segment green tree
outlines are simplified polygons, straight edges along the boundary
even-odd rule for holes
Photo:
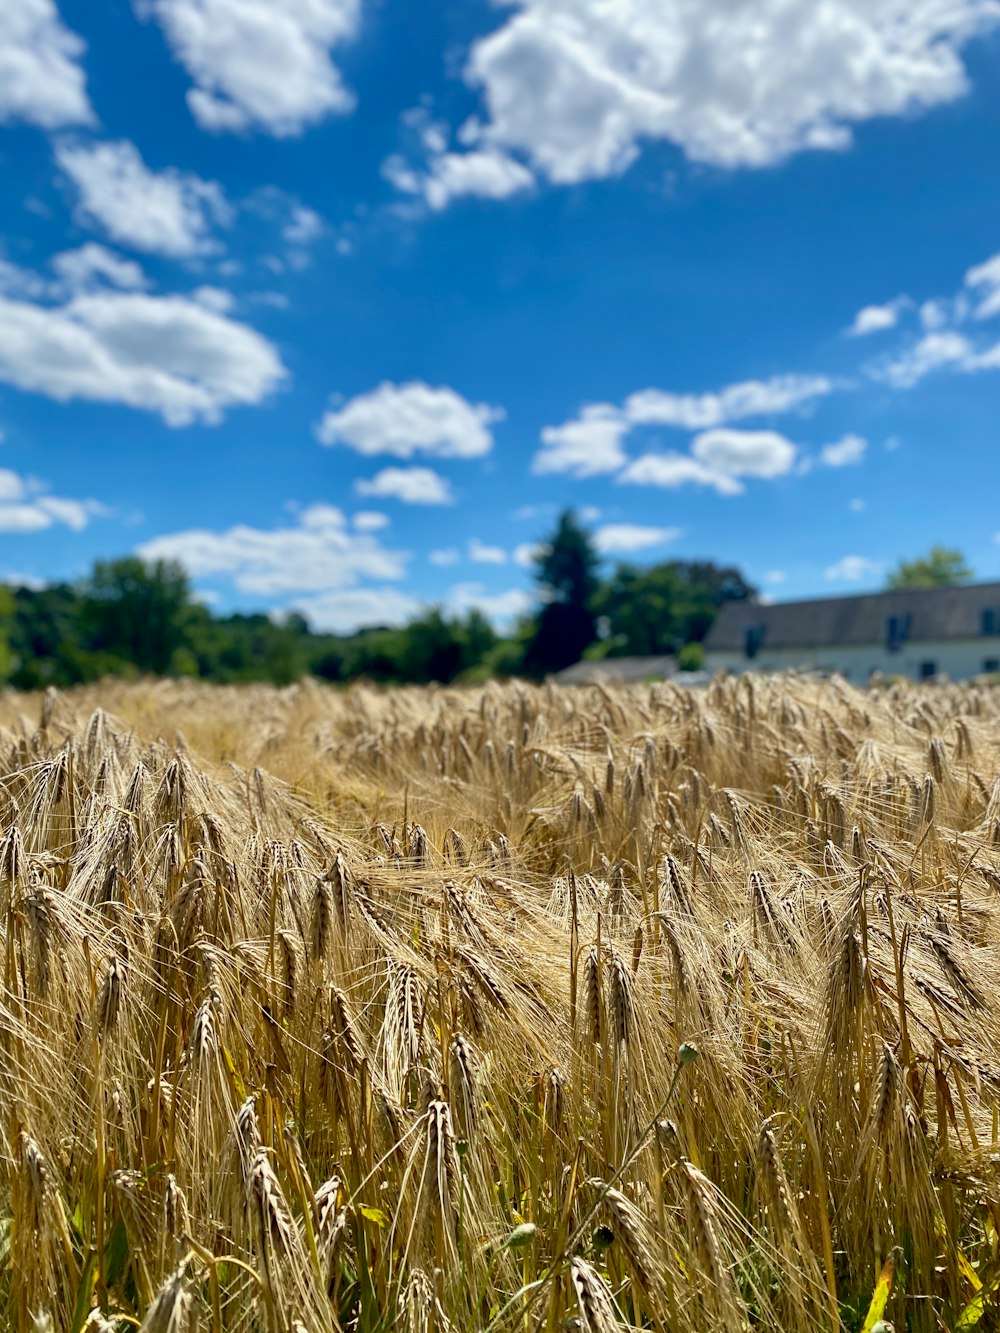
[[[964,555],[956,549],[934,544],[925,555],[909,560],[901,560],[887,578],[886,587],[890,589],[921,588],[954,586],[970,581],[974,574],[966,563]]]
[[[597,573],[599,557],[589,533],[578,522],[571,509],[561,515],[552,537],[545,543],[536,559],[536,576],[543,604],[538,614],[534,634],[525,655],[525,669],[531,674],[540,675],[559,670],[577,661],[596,636],[594,601],[599,585]]]
[[[184,568],[177,563],[161,560],[147,563],[134,556],[108,562],[98,562],[82,590],[81,621],[87,650],[119,657],[131,663],[141,672],[165,674],[171,672],[173,653],[186,646],[185,622],[191,609],[190,587]]]
[[[719,566],[709,561],[670,561],[643,570],[627,564],[620,565],[601,587],[595,602],[595,610],[605,620],[608,633],[606,656],[632,656],[675,654],[684,644],[698,644],[704,639],[721,605],[728,600],[745,600],[754,596],[756,591],[736,568]]]

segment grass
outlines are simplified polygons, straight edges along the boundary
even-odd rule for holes
[[[873,692],[794,678],[719,680],[700,692],[658,685],[390,691],[126,684],[0,702],[0,1327],[29,1331],[417,1331],[716,1330],[996,1329],[1000,1314],[1000,693],[985,686],[891,687]]]

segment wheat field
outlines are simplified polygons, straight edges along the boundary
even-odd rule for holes
[[[1000,692],[984,685],[851,689],[840,681],[719,679],[701,691],[661,684],[572,690],[514,684],[447,690],[123,684],[0,700],[0,927],[0,1326],[18,1330],[318,1333],[322,1330],[657,1330],[990,1329],[1000,1327]]]

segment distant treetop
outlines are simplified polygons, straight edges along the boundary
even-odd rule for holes
[[[923,588],[955,586],[970,581],[973,577],[973,572],[966,562],[963,554],[955,549],[934,544],[927,553],[911,560],[902,560],[888,576],[885,586],[890,589]]]

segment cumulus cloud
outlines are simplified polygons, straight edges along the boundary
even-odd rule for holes
[[[823,465],[833,468],[838,468],[858,464],[862,461],[867,449],[867,441],[861,436],[854,434],[847,434],[838,441],[823,446],[820,452],[820,459]]]
[[[475,563],[479,563],[501,565],[507,562],[507,554],[503,548],[482,542],[479,538],[474,537],[469,540],[468,547],[468,555],[470,560]]]
[[[766,572],[764,576],[765,582],[775,585],[784,584],[787,580],[787,572],[780,569],[773,569]]]
[[[533,604],[532,595],[523,589],[515,588],[496,593],[488,593],[482,584],[475,582],[466,582],[455,585],[450,591],[446,600],[447,609],[458,614],[464,614],[473,609],[479,610],[494,622],[504,623],[528,612]]]
[[[682,0],[513,0],[511,18],[472,46],[465,72],[467,82],[482,93],[485,117],[465,126],[463,137],[477,148],[487,146],[521,154],[554,183],[571,183],[620,173],[637,157],[642,140],[661,139],[677,144],[691,160],[728,168],[766,167],[802,150],[840,150],[850,145],[853,125],[875,117],[908,114],[960,98],[969,87],[961,49],[970,38],[1000,25],[1000,6],[993,0],[830,0],[826,3],[789,5],[786,0],[732,0],[722,22],[715,6]]]
[[[692,456],[700,462],[719,474],[732,478],[747,476],[766,479],[773,479],[789,472],[794,464],[797,452],[795,445],[785,437],[774,431],[746,431],[729,428],[718,428],[700,433],[691,445]]]
[[[462,557],[460,551],[456,548],[442,548],[430,550],[428,557],[430,563],[438,567],[447,567],[452,566],[460,562]]]
[[[0,533],[22,535],[46,530],[56,525],[61,525],[80,532],[87,527],[92,518],[103,516],[108,512],[103,504],[91,499],[80,500],[50,494],[47,486],[26,480],[10,469],[0,469]]]
[[[875,372],[877,377],[885,380],[895,388],[905,389],[913,387],[930,373],[945,368],[967,370],[975,367],[976,355],[972,344],[966,336],[954,330],[946,329],[925,334],[916,344],[891,360]]]
[[[385,454],[407,459],[419,453],[440,457],[471,458],[486,455],[494,445],[490,426],[505,416],[503,409],[485,404],[473,404],[449,387],[433,387],[421,381],[396,384],[385,381],[372,391],[355,397],[324,414],[317,431],[318,439],[325,445],[343,444],[366,456]]]
[[[970,269],[965,276],[965,284],[976,292],[978,303],[974,311],[974,317],[978,320],[990,318],[1000,313],[1000,253]]]
[[[62,401],[80,400],[122,404],[158,413],[173,427],[199,420],[217,423],[229,407],[257,404],[282,384],[287,374],[274,347],[250,327],[230,319],[184,297],[115,292],[81,294],[58,308],[0,298],[0,381]]]
[[[353,588],[363,580],[390,581],[405,577],[407,555],[385,548],[375,535],[351,530],[342,511],[330,505],[313,505],[299,513],[295,525],[269,530],[239,524],[224,531],[190,530],[158,537],[138,547],[138,554],[147,559],[177,559],[194,579],[210,576],[225,576],[238,591],[270,598],[291,593],[320,593]]]
[[[61,22],[54,0],[5,0],[0,6],[0,123],[22,121],[50,130],[69,125],[92,123],[94,117],[86,92],[84,73],[80,64],[85,48],[84,42]]]
[[[847,555],[828,567],[824,572],[825,578],[832,581],[855,582],[867,581],[876,577],[882,569],[882,563],[857,555]]]
[[[719,427],[699,433],[692,442],[690,455],[673,451],[641,456],[628,465],[616,479],[621,483],[676,488],[690,483],[714,489],[721,495],[737,495],[744,491],[743,477],[772,480],[790,472],[797,456],[796,445],[775,431],[746,431],[728,427]]]
[[[308,245],[322,234],[324,227],[323,220],[319,213],[297,202],[293,207],[291,219],[282,227],[282,237],[290,244],[301,246]]]
[[[442,211],[457,198],[474,197],[496,200],[504,199],[528,189],[536,182],[532,172],[509,155],[495,148],[485,148],[466,152],[438,152],[430,154],[425,171],[416,169],[398,155],[390,156],[383,165],[383,176],[401,192],[421,196],[433,211]]]
[[[655,389],[648,389],[630,395],[624,403],[624,414],[632,425],[659,425],[691,430],[702,430],[747,418],[782,414],[811,405],[818,399],[832,392],[834,385],[827,376],[786,374],[763,380],[750,380],[732,384],[718,391],[700,394],[678,394]]]
[[[86,145],[64,142],[56,147],[56,161],[79,191],[79,215],[83,221],[100,226],[116,241],[135,249],[177,258],[207,253],[218,247],[212,238],[213,225],[226,223],[231,215],[220,185],[172,168],[157,173],[146,166],[134,144],[125,140]]]
[[[133,0],[140,14],[156,18],[178,60],[184,65],[196,86],[186,94],[190,111],[202,127],[213,132],[258,129],[278,137],[294,136],[330,114],[345,114],[353,109],[355,101],[330,57],[332,49],[354,37],[360,20],[361,0],[224,0]]]
[[[630,523],[603,524],[593,535],[594,543],[598,551],[604,554],[619,553],[631,553],[666,544],[680,538],[681,530],[675,527],[662,527]]]
[[[40,275],[32,270],[0,257],[0,294],[5,295],[32,298],[47,295],[49,284]]]
[[[537,542],[518,543],[513,552],[513,559],[515,563],[523,568],[534,569],[539,559],[546,555],[550,549],[548,543],[535,541]]]
[[[140,265],[95,242],[89,242],[79,247],[58,253],[51,260],[52,267],[70,291],[78,291],[105,283],[124,290],[144,290],[148,285],[148,281]]]
[[[454,496],[448,481],[432,469],[418,466],[408,468],[388,467],[381,470],[371,479],[357,479],[354,488],[357,494],[369,497],[394,498],[408,504],[431,505],[449,505],[454,503]]]
[[[857,337],[866,336],[894,328],[898,324],[901,312],[909,303],[907,297],[901,297],[882,305],[868,305],[859,310],[847,332],[848,336]]]
[[[582,478],[627,469],[621,480],[640,481],[645,477],[652,485],[673,486],[690,482],[712,485],[726,493],[734,493],[725,480],[711,477],[690,458],[675,452],[646,456],[655,462],[639,459],[629,465],[624,446],[627,436],[636,428],[657,426],[703,432],[748,418],[773,416],[807,408],[834,390],[834,384],[827,376],[786,374],[763,380],[750,380],[731,384],[717,391],[698,394],[682,394],[651,388],[630,394],[621,407],[605,403],[587,405],[574,420],[542,430],[542,448],[535,456],[532,469],[537,473],[566,473]]]
[[[305,616],[316,631],[331,633],[348,633],[358,629],[400,626],[417,616],[422,608],[419,600],[399,589],[389,586],[333,590],[295,599],[288,608]]]
[[[366,532],[372,532],[381,531],[390,526],[391,521],[387,514],[375,511],[358,511],[352,518],[353,525],[357,531]]]
[[[630,426],[616,407],[608,404],[593,404],[584,407],[578,418],[558,426],[544,428],[541,433],[542,448],[534,457],[532,469],[536,474],[565,473],[581,478],[617,471],[627,461],[623,441]]]
[[[733,496],[742,493],[744,488],[736,478],[709,466],[688,455],[681,454],[675,451],[669,451],[664,453],[643,455],[629,463],[616,479],[618,483],[660,487],[668,489],[675,489],[688,483],[713,488],[721,495]]]

